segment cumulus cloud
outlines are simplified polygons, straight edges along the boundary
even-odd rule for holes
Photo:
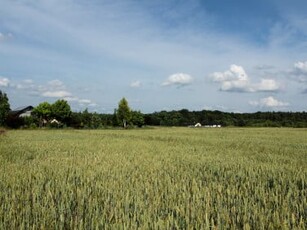
[[[275,80],[271,79],[261,79],[260,83],[256,84],[255,83],[254,90],[257,91],[276,91],[280,89],[280,86]]]
[[[62,98],[71,96],[71,93],[67,91],[61,90],[59,91],[48,91],[42,92],[42,94],[41,95],[45,97],[51,97],[58,98]]]
[[[95,107],[99,105],[94,102],[88,99],[81,99],[77,97],[71,96],[67,96],[69,97],[64,97],[63,99],[69,102],[75,102],[79,104],[79,105],[83,107],[86,106],[91,107]]]
[[[69,97],[64,97],[63,99],[69,102],[74,102],[80,100],[76,97],[72,96],[67,96]]]
[[[133,88],[137,88],[141,87],[141,82],[139,81],[134,81],[130,83],[130,87]]]
[[[8,78],[6,78],[0,77],[0,86],[4,87],[8,87],[10,82]]]
[[[50,81],[47,83],[48,87],[54,88],[57,89],[64,89],[66,88],[63,82],[59,80],[55,79],[55,80]]]
[[[289,103],[280,101],[271,96],[268,97],[264,98],[263,98],[258,101],[250,101],[249,104],[254,106],[268,108],[281,108],[286,107],[290,104]]]
[[[307,93],[307,87],[306,89],[307,80],[307,61],[299,61],[295,63],[294,63],[293,67],[287,72],[291,79],[296,81],[297,82],[301,84],[303,84],[303,88],[306,88],[304,89],[303,89],[302,93],[305,94]]]
[[[96,103],[88,99],[83,99],[76,96],[71,93],[63,82],[57,79],[49,81],[45,84],[39,85],[35,83],[32,79],[26,79],[16,84],[12,84],[12,86],[18,90],[23,90],[27,92],[29,94],[33,96],[36,96],[48,98],[56,98],[63,99],[74,104],[79,104],[77,105],[84,107],[82,106],[94,107],[98,106]],[[2,82],[4,84],[8,84],[7,80],[4,81],[1,77],[0,79],[0,87]]]
[[[213,79],[218,82],[222,82],[230,80],[240,80],[245,81],[243,80],[248,80],[248,77],[243,67],[235,65],[231,65],[230,68],[231,69],[224,72],[217,72],[213,73]]]
[[[294,64],[294,67],[301,72],[306,73],[307,73],[307,61],[303,62],[298,62]]]
[[[98,105],[94,102],[88,99],[83,99],[75,96],[70,92],[67,90],[65,84],[61,81],[56,79],[56,80],[49,81],[46,86],[41,86],[41,90],[40,88],[41,94],[42,96],[47,97],[61,98],[70,102],[74,102],[79,104],[81,106],[85,106],[94,107]]]
[[[90,107],[97,107],[99,105],[95,103],[91,103],[87,105]]]
[[[22,81],[22,82],[15,85],[12,87],[15,87],[20,90],[24,89],[25,90],[35,90],[36,88],[35,84],[34,84],[33,80],[29,79],[26,79]]]
[[[51,94],[49,93],[51,92],[55,92],[66,91],[66,87],[63,82],[62,82],[58,80],[53,80],[46,83],[48,84],[38,85],[31,79],[27,79],[13,85],[12,86],[20,90],[30,90],[38,95],[42,95],[42,96]]]
[[[91,100],[87,99],[80,99],[79,102],[83,104],[90,104],[91,102]]]
[[[237,92],[264,92],[266,91],[271,92],[279,90],[280,87],[278,83],[273,79],[261,79],[259,83],[252,83],[249,78],[249,77],[242,66],[234,65],[234,64],[230,66],[230,69],[224,72],[214,72],[214,73],[210,75],[214,82],[216,82],[220,83],[220,90],[222,91]]]
[[[96,103],[91,101],[92,100],[86,99],[77,99],[77,101],[81,107],[82,106],[95,107],[98,105]]]
[[[189,75],[184,73],[175,73],[177,74],[170,75],[166,81],[162,83],[162,86],[172,86],[170,85],[185,86],[191,84],[193,82],[193,78]]]
[[[42,97],[60,98],[71,97],[72,95],[66,88],[65,84],[61,81],[56,79],[56,80],[49,81],[46,85],[42,85],[38,86],[36,90],[38,91],[39,95],[44,96]]]
[[[248,76],[243,68],[243,67],[235,65],[231,65],[229,70],[228,70],[224,72],[216,72],[212,74],[213,80],[213,81],[221,83],[220,89],[223,91],[250,91],[252,90],[249,85],[249,80]]]
[[[302,82],[306,83],[307,81],[307,61],[303,62],[300,61],[295,63],[292,70],[290,71],[293,77],[300,82]]]

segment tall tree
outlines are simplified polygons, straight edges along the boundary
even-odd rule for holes
[[[117,109],[114,109],[114,113],[112,115],[112,125],[115,126],[119,126],[119,123],[117,115]]]
[[[144,115],[139,111],[132,111],[131,114],[131,120],[132,124],[138,126],[138,127],[142,127],[145,123],[144,119]]]
[[[131,110],[128,104],[128,101],[124,98],[122,98],[119,103],[118,106],[117,113],[117,117],[120,122],[122,122],[123,127],[126,128],[131,118]]]
[[[39,120],[39,126],[43,126],[51,117],[51,105],[47,102],[43,102],[41,103],[33,109],[32,114],[36,116]]]
[[[66,100],[57,100],[56,102],[51,105],[51,109],[52,117],[56,118],[57,120],[62,122],[65,123],[67,122],[71,115],[71,110],[70,106],[67,102]]]
[[[1,89],[0,92],[0,126],[2,126],[6,125],[6,122],[8,114],[10,110],[10,106],[8,98],[6,94],[7,93],[2,93]]]

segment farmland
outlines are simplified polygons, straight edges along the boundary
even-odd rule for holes
[[[181,229],[306,229],[307,212],[307,130],[286,128],[232,128],[210,129],[168,128],[154,128],[152,129],[117,130],[12,130],[0,136],[0,229]]]

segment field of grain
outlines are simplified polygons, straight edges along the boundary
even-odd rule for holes
[[[307,209],[307,129],[263,128],[247,129],[231,128],[209,129],[169,128],[150,129],[120,130],[29,130],[9,131],[0,137],[0,229],[306,229]]]

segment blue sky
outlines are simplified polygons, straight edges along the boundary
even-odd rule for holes
[[[182,109],[197,110],[207,109],[237,112],[273,111],[307,111],[307,2],[302,0],[260,0],[256,1],[244,0],[190,0],[146,1],[126,0],[122,1],[102,0],[0,0],[0,89],[8,94],[12,108],[27,105],[35,106],[44,101],[53,102],[59,99],[66,99],[74,111],[88,110],[111,114],[121,98],[126,96],[131,108],[145,113],[164,110]]]

